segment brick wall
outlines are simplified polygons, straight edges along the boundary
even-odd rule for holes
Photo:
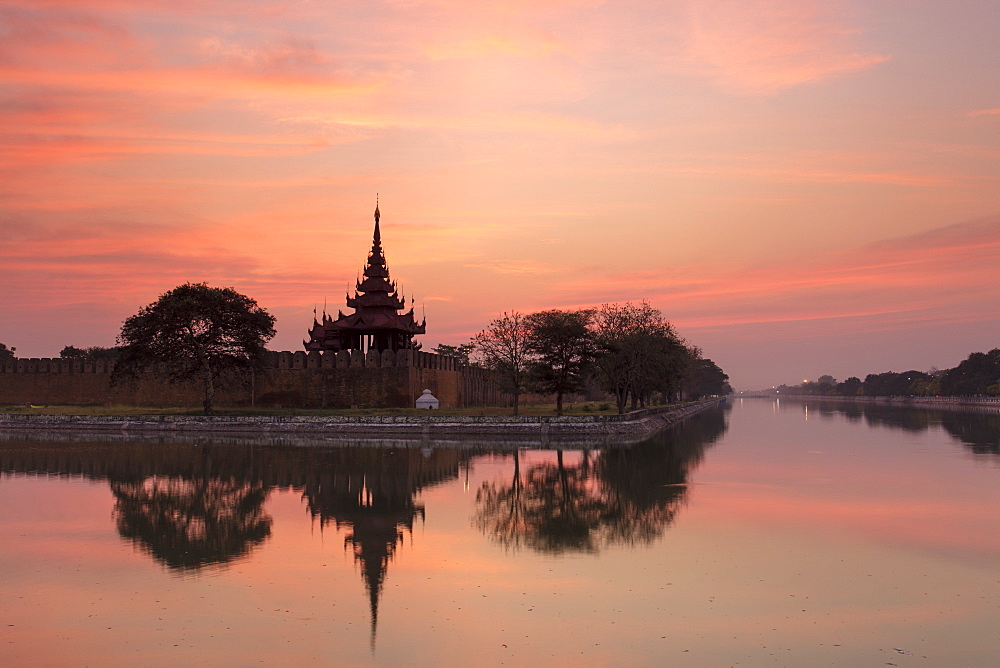
[[[430,389],[440,401],[442,408],[501,403],[501,399],[491,372],[462,365],[457,359],[418,351],[406,351],[363,354],[359,352],[323,353],[321,352],[271,352],[268,368],[216,392],[217,406],[246,406],[253,401],[260,406],[307,407],[412,407],[424,389]],[[201,407],[204,391],[200,383],[173,384],[154,372],[138,382],[111,387],[110,380],[112,366],[103,362],[93,364],[49,358],[21,358],[0,366],[0,404],[36,404],[167,406]]]

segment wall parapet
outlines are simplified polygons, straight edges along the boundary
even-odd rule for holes
[[[458,371],[473,371],[479,368],[466,364],[459,358],[416,350],[378,351],[370,351],[366,354],[359,351],[267,351],[265,368],[286,370],[291,369],[323,369],[409,367]],[[0,364],[0,373],[24,374],[29,373],[85,373],[110,374],[115,366],[113,360],[99,360],[92,362],[75,359],[53,358],[17,358]]]

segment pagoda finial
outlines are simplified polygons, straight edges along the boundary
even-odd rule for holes
[[[373,252],[380,247],[380,231],[379,227],[380,215],[378,200],[378,195],[377,193],[376,206],[374,213],[374,219],[375,221],[373,239]]]

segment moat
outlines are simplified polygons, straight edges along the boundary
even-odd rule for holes
[[[453,665],[472,661],[481,665],[989,665],[1000,659],[1000,503],[1000,413],[917,410],[882,406],[794,403],[749,398],[699,413],[637,445],[554,449],[542,442],[492,448],[488,442],[320,441],[304,447],[273,438],[247,443],[239,437],[138,437],[60,434],[53,437],[0,435],[0,597],[0,648],[10,665]]]

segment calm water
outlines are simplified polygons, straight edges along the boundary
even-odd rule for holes
[[[0,661],[4,665],[457,665],[829,665],[996,666],[1000,654],[1000,415],[786,404],[755,399],[703,414],[643,444],[608,449],[456,448],[433,443],[296,447],[215,442],[32,440],[0,435]]]

